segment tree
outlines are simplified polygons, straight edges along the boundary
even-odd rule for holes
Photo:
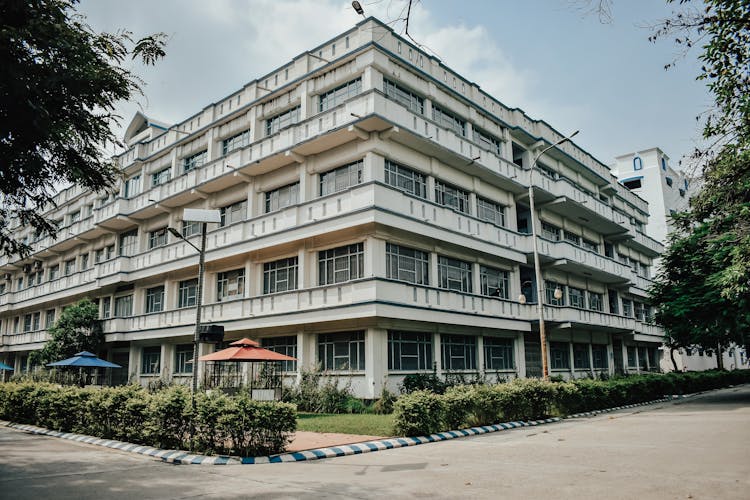
[[[0,0],[0,117],[0,255],[23,257],[31,251],[30,245],[16,239],[14,224],[34,228],[37,234],[56,236],[56,227],[45,215],[45,211],[54,207],[53,194],[60,185],[79,184],[87,189],[102,190],[113,186],[119,172],[114,162],[104,153],[108,145],[120,145],[112,128],[121,118],[114,113],[116,103],[142,93],[141,80],[121,65],[130,57],[150,66],[163,56],[166,35],[160,33],[134,41],[130,32],[96,33],[74,9],[77,0]]]
[[[83,350],[97,353],[104,343],[104,335],[99,316],[97,304],[88,299],[84,299],[64,309],[60,317],[49,330],[50,339],[41,351],[34,351],[30,356],[30,364],[45,364],[68,358]]]

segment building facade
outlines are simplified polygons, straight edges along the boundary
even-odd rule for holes
[[[652,263],[663,247],[643,231],[648,221],[648,203],[617,182],[610,169],[571,142],[551,150],[538,160],[534,184],[544,290],[535,291],[528,191],[531,163],[540,151],[563,137],[553,128],[505,105],[372,17],[170,128],[138,113],[124,134],[128,149],[117,158],[125,175],[118,192],[107,196],[72,187],[58,194],[58,205],[50,214],[60,227],[58,240],[24,234],[34,245],[34,254],[24,261],[1,260],[0,359],[26,370],[29,352],[44,345],[48,328],[66,305],[87,296],[98,302],[107,342],[104,357],[124,366],[118,377],[142,382],[190,379],[198,255],[189,244],[168,234],[173,227],[197,244],[199,227],[181,219],[184,208],[219,209],[222,223],[209,225],[203,319],[225,327],[227,341],[247,336],[299,360],[283,365],[288,377],[316,366],[347,381],[358,396],[376,398],[384,384],[395,390],[406,373],[485,375],[489,380],[541,375],[541,357],[535,301],[541,295],[547,323],[551,374],[568,378],[659,369],[661,331],[651,324],[646,295]],[[201,343],[201,354],[217,347]]]

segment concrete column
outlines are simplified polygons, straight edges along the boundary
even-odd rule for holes
[[[383,176],[382,172],[374,172],[374,166],[381,166],[381,171],[384,164],[384,160],[371,152],[367,152],[364,157],[363,162],[362,182],[364,183],[370,181],[374,179],[382,180]]]
[[[163,379],[167,380],[171,380],[173,374],[174,346],[173,344],[161,344],[161,353],[160,374]]]
[[[441,351],[441,335],[439,332],[435,332],[433,336],[433,365],[435,366],[436,372],[441,377],[443,368],[442,366]]]
[[[303,162],[298,165],[299,187],[299,192],[298,196],[299,200],[299,203],[303,203],[309,200],[308,193],[308,185],[310,181],[306,165],[307,161]]]
[[[371,328],[366,331],[365,338],[365,373],[367,389],[369,393],[367,397],[375,399],[379,396],[387,377],[387,365],[388,361],[387,350],[387,330],[380,328]]]
[[[481,377],[483,375],[486,369],[483,344],[483,335],[477,335],[477,354],[476,352],[477,371]]]
[[[141,357],[142,347],[134,344],[131,342],[130,346],[129,355],[129,370],[128,379],[135,378],[137,381],[140,377],[141,369]]]
[[[261,295],[263,292],[262,277],[263,277],[262,264],[258,264],[248,260],[244,264],[245,272],[245,297],[255,297]]]
[[[310,286],[310,278],[307,274],[307,270],[308,268],[306,259],[307,253],[304,247],[298,250],[298,263],[297,282],[299,290],[304,290]]]
[[[482,294],[481,286],[480,269],[480,264],[475,262],[471,264],[472,278],[472,292],[475,294]]]
[[[311,80],[306,80],[299,86],[301,106],[300,113],[300,121],[303,121],[314,114],[314,109],[312,109],[312,104],[310,94],[312,90],[312,84]]]
[[[205,134],[207,142],[207,151],[208,161],[213,160],[221,156],[222,150],[221,146],[217,140],[217,138],[219,127],[213,127],[208,130]]]
[[[365,244],[366,245],[365,262],[365,276],[372,277],[379,277],[384,278],[387,276],[386,261],[386,241],[372,237],[368,237]]]
[[[430,252],[429,257],[429,285],[436,288],[439,284],[438,263],[438,255],[434,252]]]
[[[525,337],[523,332],[518,332],[517,336],[514,342],[514,355],[515,359],[516,373],[517,377],[525,377],[526,372],[525,355]]]
[[[298,367],[303,368],[307,370],[311,370],[315,368],[318,361],[317,356],[317,334],[312,333],[300,332],[298,335]]]
[[[572,334],[569,342],[569,346],[570,366],[570,371],[571,379],[575,378],[575,362],[573,343],[572,338]]]

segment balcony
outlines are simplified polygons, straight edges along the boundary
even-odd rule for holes
[[[539,252],[544,260],[543,265],[588,278],[607,284],[622,284],[634,282],[637,278],[631,267],[594,252],[565,241],[551,241],[544,238],[539,238]]]
[[[2,335],[2,347],[0,347],[0,352],[37,349],[41,348],[44,342],[50,339],[47,330],[37,330],[28,332]]]

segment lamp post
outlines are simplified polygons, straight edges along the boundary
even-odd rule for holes
[[[534,197],[534,190],[533,175],[538,159],[551,149],[555,148],[578,134],[579,130],[576,131],[544,149],[536,155],[531,165],[529,177],[529,186],[528,191],[531,219],[534,264],[537,295],[537,310],[539,322],[539,331],[541,348],[542,374],[543,380],[549,380],[549,372],[547,352],[547,343],[543,309],[542,284],[542,280],[538,249],[537,234],[537,218]],[[555,298],[561,298],[563,293],[559,288],[555,290]]]
[[[205,267],[205,255],[207,223],[220,223],[220,212],[216,210],[192,209],[184,209],[183,220],[189,222],[197,222],[201,223],[201,243],[200,247],[196,246],[175,229],[171,227],[168,228],[169,232],[176,237],[184,241],[198,251],[199,255],[199,262],[197,292],[196,297],[196,317],[193,344],[192,386],[191,397],[191,406],[194,415],[196,410],[196,402],[195,395],[197,391],[198,379],[197,369],[198,361],[199,332],[201,324],[202,302]],[[192,447],[192,437],[193,433],[191,429],[191,449]]]

